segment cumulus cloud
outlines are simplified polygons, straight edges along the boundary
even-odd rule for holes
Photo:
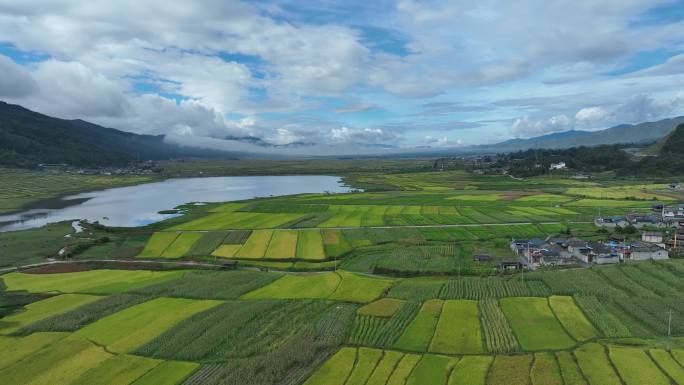
[[[516,137],[530,137],[558,132],[566,131],[572,128],[573,120],[565,115],[558,115],[545,119],[535,119],[528,116],[516,119],[512,124],[511,131]]]
[[[15,63],[6,56],[0,55],[0,84],[0,97],[7,98],[14,98],[27,96],[37,91],[37,85],[30,74],[23,68]]]

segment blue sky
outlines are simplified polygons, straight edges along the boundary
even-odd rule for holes
[[[224,138],[255,137],[293,152],[322,154],[377,151],[378,145],[411,148],[420,146],[457,147],[540,135],[573,129],[596,130],[624,123],[636,123],[684,114],[684,1],[663,0],[492,1],[387,0],[371,1],[207,1],[185,2],[120,0],[107,5],[75,0],[0,0],[0,99],[63,118],[80,118],[132,132],[167,135],[169,140],[190,145],[249,150],[249,146]]]

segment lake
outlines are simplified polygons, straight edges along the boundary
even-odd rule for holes
[[[18,230],[39,227],[49,223],[75,219],[85,219],[92,222],[96,221],[109,226],[137,227],[160,221],[175,216],[174,214],[158,214],[159,211],[170,209],[185,203],[196,202],[217,202],[243,200],[258,197],[278,196],[305,193],[333,192],[338,193],[351,191],[349,187],[344,185],[339,177],[327,176],[267,176],[221,177],[172,179],[164,181],[83,193],[38,203],[37,208],[9,215],[0,215],[0,232]]]

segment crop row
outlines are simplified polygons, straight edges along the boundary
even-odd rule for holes
[[[479,303],[480,314],[484,332],[486,348],[488,352],[496,354],[505,354],[519,351],[518,343],[514,334],[504,314],[500,308],[497,300],[493,299],[483,299]]]

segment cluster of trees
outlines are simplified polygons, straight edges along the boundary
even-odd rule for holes
[[[491,167],[508,169],[509,173],[516,176],[527,177],[551,173],[550,166],[554,163],[565,162],[567,167],[575,171],[589,173],[611,171],[619,176],[642,177],[664,177],[684,174],[684,125],[679,125],[665,140],[660,151],[657,155],[638,158],[632,156],[624,150],[625,145],[606,145],[591,147],[577,147],[566,149],[534,149],[499,155]]]

